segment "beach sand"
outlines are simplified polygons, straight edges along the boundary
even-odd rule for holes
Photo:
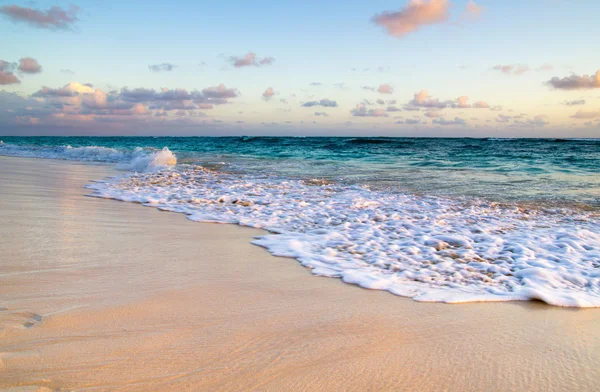
[[[150,390],[379,391],[587,391],[600,390],[600,309],[568,309],[549,306],[539,302],[461,304],[419,303],[384,292],[361,289],[335,279],[314,277],[294,259],[274,257],[249,241],[262,231],[230,225],[194,223],[179,215],[128,203],[85,197],[85,183],[116,173],[109,167],[46,160],[0,157],[0,387],[12,390]]]

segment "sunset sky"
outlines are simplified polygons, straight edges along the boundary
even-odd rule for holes
[[[600,137],[600,53],[598,49],[600,0],[466,0],[272,1],[28,1],[18,2],[0,0],[0,135],[287,135]]]

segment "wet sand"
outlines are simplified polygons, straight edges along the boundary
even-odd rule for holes
[[[12,390],[158,390],[365,391],[374,390],[437,391],[587,391],[600,389],[600,309],[565,309],[537,302],[460,304],[419,303],[384,292],[366,290],[332,279],[315,277],[293,259],[277,258],[248,242],[262,231],[230,225],[193,223],[183,216],[133,204],[86,197],[85,183],[116,173],[111,168],[49,160],[0,157],[0,387]]]

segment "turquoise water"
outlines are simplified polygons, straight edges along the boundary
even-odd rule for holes
[[[86,138],[25,138],[5,137],[0,145],[0,155],[111,163],[122,174],[88,183],[89,196],[132,202],[187,215],[193,221],[238,224],[267,230],[269,234],[256,237],[252,243],[266,248],[275,255],[294,258],[320,276],[340,278],[346,282],[424,301],[452,302],[529,300],[534,298],[556,306],[600,307],[600,140],[346,138]]]
[[[54,147],[69,145],[73,147],[98,146],[123,150],[132,150],[137,147],[159,149],[167,146],[177,157],[179,164],[196,164],[224,170],[275,175],[287,178],[312,178],[353,183],[365,183],[374,188],[396,192],[482,198],[498,202],[513,201],[568,204],[586,208],[600,208],[600,139],[577,140],[563,139],[465,139],[415,138],[353,138],[227,137],[220,138],[204,137],[171,138],[164,137],[1,137],[5,144]]]

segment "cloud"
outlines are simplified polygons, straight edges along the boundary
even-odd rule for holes
[[[20,84],[20,81],[13,73],[9,72],[0,71],[0,85]]]
[[[322,99],[319,101],[308,101],[301,105],[304,107],[311,107],[315,106],[330,107],[336,107],[338,106],[337,102],[332,100],[326,99]]]
[[[545,64],[536,69],[536,71],[540,72],[549,71],[550,71],[554,69],[554,66],[547,64]]]
[[[39,73],[43,70],[42,69],[41,65],[34,59],[30,57],[24,57],[19,60],[19,64],[18,69],[19,71],[24,73],[33,74]]]
[[[89,94],[94,92],[94,90],[91,86],[87,84],[83,84],[76,82],[72,82],[60,88],[54,89],[45,86],[33,95],[35,97],[72,97],[76,96],[80,94]]]
[[[168,72],[173,70],[176,66],[176,65],[169,63],[162,63],[160,64],[150,65],[149,64],[148,69],[153,72]]]
[[[148,101],[152,100],[156,97],[156,93],[153,89],[140,88],[136,88],[132,90],[129,90],[128,87],[123,87],[120,92],[121,98],[127,101],[136,102]]]
[[[528,125],[539,126],[544,126],[549,124],[548,120],[547,122],[546,120],[547,116],[543,115],[537,115],[532,119],[525,121],[527,122],[523,122],[516,120],[515,123],[518,124]]]
[[[96,109],[105,108],[107,105],[107,96],[105,92],[97,88],[93,93],[85,95],[82,102],[85,106],[92,109]],[[127,104],[128,108],[132,106],[131,104]],[[122,109],[120,106],[115,109]]]
[[[385,110],[383,109],[371,109],[367,110],[366,106],[363,104],[358,104],[355,109],[352,109],[351,112],[352,115],[358,117],[386,117],[388,116]]]
[[[34,59],[29,57],[25,57],[20,59],[18,63],[0,60],[0,85],[18,84],[21,82],[14,73],[14,71],[18,71],[23,74],[33,74],[40,73],[42,69],[41,65]]]
[[[436,119],[435,119],[431,122],[434,124],[438,124],[443,126],[458,125],[465,126],[467,125],[466,121],[458,117],[455,117],[454,120],[445,120],[444,118]]]
[[[496,70],[508,75],[512,74],[513,75],[521,75],[525,73],[529,70],[529,67],[525,65],[497,65],[491,68],[494,70]]]
[[[569,117],[579,119],[589,119],[600,118],[600,111],[578,111],[577,113]]]
[[[586,100],[580,99],[581,100],[565,101],[561,103],[564,105],[568,106],[572,106],[585,105],[586,104]]]
[[[249,66],[254,66],[258,67],[260,66],[273,64],[275,62],[275,58],[271,57],[266,57],[259,60],[254,52],[249,52],[242,57],[232,56],[229,57],[229,61],[237,68]]]
[[[233,64],[236,67],[253,66],[257,66],[258,64],[256,61],[256,54],[252,52],[248,53],[242,57],[231,56],[229,59]]]
[[[13,71],[15,67],[15,64],[0,59],[0,85],[19,84],[20,80],[10,71]]]
[[[275,58],[271,57],[265,57],[259,61],[259,65],[270,65],[274,63],[275,62]]]
[[[205,97],[217,99],[221,99],[234,98],[238,96],[237,89],[233,88],[226,88],[224,84],[220,84],[219,86],[213,87],[209,87],[202,90]]]
[[[418,124],[422,121],[418,119],[406,119],[405,122],[405,124],[414,125]]]
[[[451,105],[454,108],[467,109],[472,108],[479,109],[483,109],[490,108],[490,105],[486,102],[482,101],[478,101],[473,104],[472,105],[468,103],[469,98],[466,96],[461,96],[456,99],[456,102]]]
[[[0,60],[0,71],[13,71],[16,65],[16,64],[4,60]]]
[[[94,89],[92,85],[73,82],[60,88],[54,88],[44,87],[32,96],[52,107],[58,109],[62,118],[69,120],[80,119],[92,120],[97,116],[143,116],[151,114],[151,110],[155,110],[155,116],[160,116],[167,111],[188,111],[186,116],[200,116],[196,109],[211,109],[216,105],[228,103],[228,98],[237,97],[237,90],[228,88],[223,85],[208,87],[200,91],[188,91],[184,89],[173,89],[163,88],[158,91],[143,88],[131,89],[125,87],[118,91],[105,92],[99,89]],[[110,120],[101,120],[105,122]]]
[[[372,18],[372,22],[379,26],[383,27],[389,35],[396,37],[403,37],[408,34],[416,31],[424,26],[443,23],[449,19],[449,10],[450,2],[447,0],[411,0],[407,6],[399,11],[395,12],[386,11]]]
[[[14,92],[8,92],[0,89],[0,106],[3,110],[0,110],[0,121],[2,122],[6,121],[15,116],[31,116],[38,117],[46,115],[56,111],[56,109],[44,103],[37,99],[21,95]]]
[[[75,76],[75,72],[69,69],[61,69],[60,72],[61,73],[73,76],[74,74]]]
[[[474,1],[470,0],[467,4],[463,15],[466,19],[475,20],[479,19],[485,12],[486,10],[484,6],[477,5]]]
[[[0,14],[4,15],[14,23],[22,22],[38,28],[53,29],[66,29],[72,26],[78,19],[77,15],[80,9],[72,4],[67,10],[57,6],[54,6],[45,11],[14,5],[0,7]]]
[[[320,86],[323,84],[320,82],[312,82],[308,85],[313,86]]]
[[[426,117],[431,118],[437,118],[442,117],[443,114],[441,112],[437,111],[427,111],[425,114]]]
[[[317,116],[323,116],[328,117],[329,115],[325,112],[315,112],[314,115]]]
[[[457,98],[457,102],[456,106],[459,108],[471,108],[471,105],[467,103],[469,98],[466,96],[462,96]]]
[[[600,88],[600,69],[593,75],[584,75],[580,76],[576,75],[572,75],[564,78],[554,77],[545,83],[555,89],[570,90],[589,89],[596,88]]]
[[[524,117],[524,113],[516,116],[508,116],[499,114],[495,122],[502,123],[509,123],[512,119],[514,123],[508,126],[511,127],[531,127],[531,126],[535,127],[539,126],[542,127],[550,123],[546,120],[548,116],[542,115],[537,115],[532,119],[520,120]]]
[[[431,97],[426,90],[422,90],[415,94],[413,100],[409,101],[409,102],[405,107],[406,111],[412,109],[406,109],[406,107],[410,107],[419,108],[419,107],[441,109],[445,108],[452,103],[447,101],[445,102],[441,102],[436,98]]]
[[[394,106],[388,106],[386,110],[388,112],[399,112],[402,111],[398,108]]]
[[[473,108],[480,108],[478,109],[490,108],[490,105],[486,102],[482,101],[478,101],[473,104]]]
[[[389,84],[385,83],[386,84],[381,84],[376,91],[382,94],[392,94],[394,91],[393,87]]]
[[[496,122],[501,123],[508,123],[513,118],[510,116],[505,115],[501,114],[498,114],[498,117],[496,118]]]
[[[275,93],[272,87],[268,87],[262,95],[263,99],[267,101],[271,99],[275,94]]]

